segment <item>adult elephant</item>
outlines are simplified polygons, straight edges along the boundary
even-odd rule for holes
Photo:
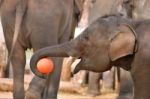
[[[131,5],[132,3],[132,17],[135,19],[149,19],[150,17],[150,6],[149,8],[150,4],[150,1],[148,0],[143,0],[145,1],[139,0],[129,0],[130,2]]]
[[[149,18],[150,14],[149,16],[150,10],[149,5],[150,7],[150,1],[148,0],[142,0],[144,1],[140,0],[123,0],[124,4],[123,2],[123,7],[124,7],[127,13],[127,16],[131,18],[139,20],[137,19],[149,19],[150,17]]]
[[[33,51],[37,51],[37,50],[45,47],[63,43],[69,40],[70,40],[73,35],[73,32],[78,19],[78,16],[82,8],[81,5],[82,5],[80,0],[25,0],[17,0],[13,1],[9,0],[2,0],[0,1],[1,11],[1,19],[6,45],[8,49],[9,55],[10,53],[9,60],[11,61],[13,70],[13,76],[14,82],[13,80],[14,88],[13,95],[14,99],[24,99],[24,73],[25,61],[26,61],[25,57],[25,53],[26,49],[31,48],[33,48]],[[41,95],[43,91],[43,98],[45,99],[49,98],[50,99],[55,99],[57,98],[57,94],[60,76],[62,59],[58,58],[54,58],[55,64],[57,64],[55,70],[52,75],[48,78],[47,82],[43,79],[37,78],[39,77],[34,77],[31,83],[26,95],[27,95],[26,99],[32,98],[33,99],[41,99]],[[39,83],[34,83],[34,82],[38,82]]]
[[[37,69],[36,68],[36,64],[38,60],[44,57],[66,57],[71,56],[80,58],[81,60],[74,70],[74,74],[81,70],[90,70],[96,72],[103,72],[110,69],[113,66],[121,67],[131,72],[134,84],[134,99],[149,99],[150,97],[149,90],[150,92],[150,80],[149,76],[150,72],[150,60],[149,62],[150,54],[147,53],[149,53],[150,45],[148,42],[150,38],[150,20],[136,21],[122,18],[118,16],[105,16],[105,17],[97,19],[94,23],[89,26],[83,33],[74,40],[71,41],[63,44],[51,47],[48,47],[40,50],[35,53],[31,60],[31,68],[33,72],[37,75],[41,77],[46,75],[38,73]]]

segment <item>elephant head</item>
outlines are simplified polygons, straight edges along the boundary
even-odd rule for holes
[[[55,46],[44,48],[38,51],[33,55],[30,63],[31,69],[35,74],[41,77],[45,77],[45,75],[41,74],[37,71],[36,66],[38,60],[44,57],[66,57],[71,56],[76,57],[81,59],[81,60],[75,68],[74,73],[76,73],[80,70],[88,70],[96,72],[103,72],[110,69],[112,67],[111,62],[115,61],[119,59],[128,55],[132,55],[134,53],[135,49],[136,41],[136,37],[135,33],[131,27],[131,26],[127,24],[129,22],[124,21],[120,21],[115,17],[110,17],[106,18],[100,18],[97,20],[92,24],[80,35],[75,39],[69,42]]]

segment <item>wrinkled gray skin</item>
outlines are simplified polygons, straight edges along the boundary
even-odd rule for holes
[[[150,17],[150,1],[148,0],[112,0],[108,1],[102,0],[95,0],[93,7],[91,11],[89,19],[90,19],[90,23],[98,17],[104,15],[104,14],[113,13],[119,12],[120,13],[125,17],[135,19],[149,19]],[[121,70],[121,79],[119,95],[118,99],[129,99],[129,96],[131,96],[132,98],[133,92],[132,84],[133,86],[132,80],[130,76],[130,73],[123,70]],[[92,79],[91,83],[92,81],[92,83],[96,81],[98,76],[96,76]],[[93,84],[93,88],[98,85]],[[106,8],[102,6],[107,6],[105,5],[109,6]],[[123,8],[119,8],[118,6],[122,7]],[[120,1],[121,6],[119,4]],[[117,8],[118,8],[120,9],[118,10]],[[98,93],[98,90],[97,91]]]
[[[128,3],[131,3],[127,0],[94,0],[93,5],[90,11],[89,16],[89,23],[91,23],[99,17],[103,16],[107,14],[118,13],[122,14],[125,17],[132,17],[128,15],[132,15],[131,12],[132,14],[132,9],[130,4]],[[91,78],[89,78],[89,81],[88,86],[89,84],[88,93],[91,94],[96,95],[100,94],[98,87],[99,89],[99,82],[98,78],[100,78],[98,73],[95,74],[91,72],[90,71],[89,75],[95,75]],[[120,82],[121,87],[119,93],[122,96],[126,96],[126,93],[123,92],[127,91],[127,88],[128,88],[129,91],[130,89],[131,91],[132,87],[128,87],[129,86],[132,84],[128,83],[123,83],[129,81],[130,82],[127,78],[129,77],[125,77],[127,79],[121,83]],[[109,74],[109,79],[107,76],[107,78],[103,80],[106,81],[107,84],[109,84],[110,89],[113,89],[113,84],[110,85],[111,82],[114,82],[115,79],[113,78],[111,78],[111,74]],[[123,78],[124,80],[124,76],[123,76],[121,72],[121,74]],[[123,89],[125,86],[126,90]],[[102,77],[102,72],[101,75]],[[105,72],[104,75],[105,77]],[[105,7],[106,6],[108,7]],[[131,93],[132,95],[132,92]]]
[[[150,22],[149,20],[143,21],[139,21],[139,22],[121,18],[122,17],[112,16],[107,17],[107,16],[104,18],[100,18],[97,20],[92,24],[79,36],[74,40],[71,41],[63,44],[51,47],[48,47],[40,50],[35,53],[31,60],[31,68],[34,73],[39,76],[42,77],[43,75],[37,72],[36,67],[35,67],[37,62],[40,58],[47,57],[66,57],[71,56],[80,58],[81,60],[77,66],[74,71],[74,73],[76,73],[81,70],[88,70],[96,72],[103,72],[110,69],[113,66],[121,67],[125,69],[130,71],[131,73],[134,85],[134,99],[150,99],[150,93],[149,95],[150,89],[150,76],[149,78],[150,70],[150,66],[149,68],[150,63],[149,58],[150,60],[149,48],[150,50],[150,44],[148,43],[150,39]]]
[[[76,8],[79,8],[74,6],[74,0],[40,0],[2,0],[0,1],[1,7],[1,20],[4,32],[4,35],[9,54],[10,54],[10,60],[12,64],[13,72],[14,86],[13,95],[13,99],[24,99],[25,95],[24,94],[24,69],[26,61],[25,58],[25,52],[27,48],[33,48],[34,51],[45,47],[54,45],[66,42],[67,41],[72,37],[75,25],[77,21],[77,17],[75,15],[81,10]],[[41,99],[41,92],[42,94],[44,99],[56,99],[57,97],[58,85],[59,83],[61,67],[62,59],[58,58],[53,58],[56,65],[55,70],[48,79],[47,82],[43,79],[37,78],[39,77],[34,77],[26,94],[26,99]]]
[[[127,13],[127,16],[130,18],[138,20],[141,19],[139,20],[144,19],[150,19],[150,1],[148,0],[124,0],[123,7],[123,9],[124,7]],[[121,84],[120,89],[122,90],[120,90],[118,99],[131,99],[128,97],[132,97],[133,95],[133,90],[132,85],[133,87],[133,82],[130,76],[130,72],[129,72],[122,70],[121,77]]]

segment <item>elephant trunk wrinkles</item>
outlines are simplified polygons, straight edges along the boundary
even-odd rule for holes
[[[55,47],[49,47],[43,48],[35,52],[35,53],[32,57],[30,62],[30,66],[33,73],[38,76],[42,78],[46,78],[47,76],[48,75],[44,75],[38,72],[37,69],[36,65],[37,65],[38,60],[39,60],[46,57],[69,57],[69,55],[67,54],[70,49],[71,51],[71,48],[70,43],[64,43],[64,44],[53,46]]]

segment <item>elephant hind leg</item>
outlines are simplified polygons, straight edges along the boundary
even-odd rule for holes
[[[61,58],[53,58],[54,64],[55,64],[55,68],[52,74],[51,73],[47,80],[45,90],[44,88],[44,92],[42,98],[43,99],[57,99],[57,95],[59,86],[60,78],[62,66],[62,63],[63,59]]]
[[[9,78],[9,71],[10,63],[9,65],[5,65],[7,66],[3,69],[2,73],[2,77],[7,78]]]

